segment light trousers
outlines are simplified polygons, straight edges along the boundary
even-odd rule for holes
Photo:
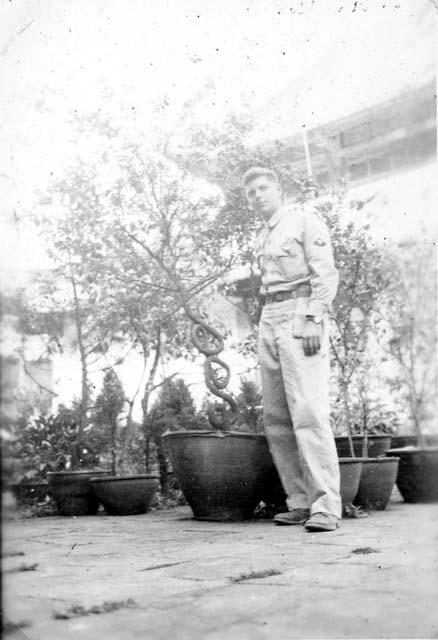
[[[264,420],[265,431],[269,447],[287,497],[288,509],[309,508],[311,513],[324,512],[341,518],[340,477],[338,457],[329,419],[329,347],[327,322],[323,321],[320,352],[312,356],[305,356],[303,348],[303,341],[300,336],[304,327],[306,298],[299,298],[268,304],[263,307],[259,330],[259,357],[261,368]]]

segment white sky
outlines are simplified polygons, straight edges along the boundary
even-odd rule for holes
[[[152,103],[163,93],[173,105],[193,96],[211,78],[216,90],[207,116],[218,120],[227,108],[233,109],[246,102],[259,120],[257,140],[294,134],[303,124],[310,126],[343,116],[432,78],[435,70],[435,10],[430,0],[288,0],[64,0],[0,0],[0,214],[9,219],[14,208],[19,218],[31,209],[36,189],[44,189],[51,171],[58,170],[71,152],[69,121],[76,115],[100,107],[116,112],[120,103],[130,104],[146,125]]]

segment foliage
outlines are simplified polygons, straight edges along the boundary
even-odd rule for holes
[[[252,381],[248,379],[242,378],[240,388],[240,392],[237,398],[237,420],[234,428],[239,428],[245,431],[257,433],[263,433],[262,396],[256,384]]]
[[[270,145],[256,146],[250,143],[250,135],[254,126],[253,118],[247,113],[226,115],[218,127],[207,126],[203,123],[192,124],[184,138],[184,145],[176,159],[181,166],[203,177],[211,183],[219,185],[223,193],[223,202],[216,214],[214,227],[217,238],[223,238],[230,244],[233,251],[238,254],[240,263],[250,263],[253,258],[254,239],[261,226],[261,221],[248,209],[245,196],[241,187],[241,179],[245,171],[252,166],[266,166],[275,168],[282,186],[285,192],[299,194],[300,179],[290,165],[279,164],[278,160],[280,148],[276,143]]]
[[[380,345],[388,358],[397,367],[387,377],[401,410],[405,410],[421,445],[424,446],[424,425],[435,423],[436,415],[437,369],[436,365],[437,351],[436,306],[436,267],[434,246],[423,243],[409,243],[408,246],[401,246],[392,284],[374,322],[374,329]]]
[[[141,353],[149,370],[142,403],[144,414],[148,412],[148,403],[159,361],[174,356],[190,357],[192,348],[185,338],[188,321],[181,309],[186,305],[198,305],[194,299],[208,289],[235,261],[234,253],[225,250],[225,234],[218,234],[218,213],[222,196],[218,188],[197,177],[169,151],[169,134],[162,131],[154,138],[109,120],[100,114],[94,114],[79,121],[78,141],[88,143],[88,156],[82,153],[62,176],[55,179],[44,201],[44,214],[38,219],[56,265],[55,283],[62,271],[70,281],[78,335],[78,343],[83,375],[83,405],[85,414],[90,402],[87,393],[88,368],[91,357],[108,354],[110,345],[115,341],[131,345]],[[87,336],[97,339],[97,347],[85,345]],[[55,292],[49,290],[48,295],[53,300]]]
[[[125,393],[118,377],[111,367],[105,374],[103,381],[103,388],[96,400],[95,406],[94,419],[96,423],[101,425],[110,430],[110,442],[111,464],[112,473],[116,474],[117,460],[118,436],[118,420],[125,403]]]
[[[161,436],[164,431],[187,430],[198,429],[199,421],[194,402],[187,385],[182,379],[177,379],[173,378],[168,380],[162,385],[158,398],[148,414],[146,423],[148,432],[153,439],[157,436]]]
[[[378,367],[374,367],[370,360],[365,359],[353,376],[350,384],[351,410],[351,415],[353,423],[352,432],[356,435],[365,434],[395,434],[398,429],[400,418],[394,407],[384,396],[387,385],[383,385],[382,377],[379,373]]]
[[[78,352],[81,366],[81,386],[77,394],[80,398],[78,408],[78,421],[80,434],[87,427],[91,402],[92,389],[89,380],[89,367],[107,351],[113,339],[111,327],[105,312],[106,307],[87,283],[85,274],[79,258],[73,251],[74,235],[69,224],[55,226],[55,220],[51,219],[42,222],[47,248],[55,264],[54,268],[49,271],[34,274],[32,281],[21,298],[20,323],[23,332],[37,333],[41,336],[47,355],[63,351],[62,338],[65,323],[70,320],[75,330],[70,346]]]
[[[163,443],[162,436],[165,431],[184,430],[189,430],[202,428],[203,423],[197,415],[193,399],[185,382],[181,379],[167,379],[162,386],[158,398],[146,416],[144,422],[144,427],[146,435],[147,457],[147,468],[149,464],[149,452],[150,442],[154,444],[160,472],[161,490],[164,495],[168,495],[168,461]]]
[[[45,479],[48,471],[60,471],[68,469],[76,469],[93,466],[98,463],[98,452],[100,444],[89,430],[83,434],[86,438],[79,440],[78,417],[78,407],[68,408],[60,404],[57,414],[44,415],[40,414],[34,417],[23,416],[14,427],[11,440],[7,442],[3,452],[4,456],[13,462],[13,482],[18,482]]]
[[[332,369],[336,377],[342,405],[342,421],[347,428],[349,435],[353,434],[355,418],[353,406],[358,388],[362,389],[362,394],[355,412],[361,421],[361,432],[368,426],[367,422],[369,403],[367,399],[367,412],[364,413],[364,396],[366,385],[365,378],[367,371],[365,364],[368,355],[369,339],[373,314],[379,309],[384,292],[388,289],[392,281],[392,259],[385,247],[377,245],[369,233],[369,226],[355,216],[362,208],[362,202],[355,201],[348,212],[344,194],[338,194],[320,201],[318,207],[323,214],[330,230],[335,262],[339,272],[339,286],[330,314],[332,326],[330,340],[332,359]]]

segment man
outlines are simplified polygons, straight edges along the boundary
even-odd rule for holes
[[[341,516],[340,481],[339,465],[334,439],[329,422],[329,352],[327,311],[335,295],[338,282],[338,273],[335,267],[328,229],[310,202],[301,206],[283,205],[282,192],[276,174],[267,168],[253,167],[244,174],[242,182],[249,207],[263,218],[265,225],[257,240],[255,254],[261,274],[261,296],[264,303],[259,328],[259,356],[261,368],[265,431],[271,453],[287,496],[288,512],[275,515],[274,522],[280,525],[304,525],[308,531],[332,531],[338,527]]]

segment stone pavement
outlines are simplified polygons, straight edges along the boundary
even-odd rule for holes
[[[301,527],[275,527],[268,519],[241,523],[218,523],[193,520],[188,506],[138,516],[17,519],[3,522],[3,611],[7,622],[24,625],[6,636],[7,640],[130,640],[136,638],[156,640],[251,640],[305,638],[438,638],[438,504],[410,505],[393,500],[385,512],[374,512],[364,519],[344,519],[341,528],[331,533],[308,533]]]

